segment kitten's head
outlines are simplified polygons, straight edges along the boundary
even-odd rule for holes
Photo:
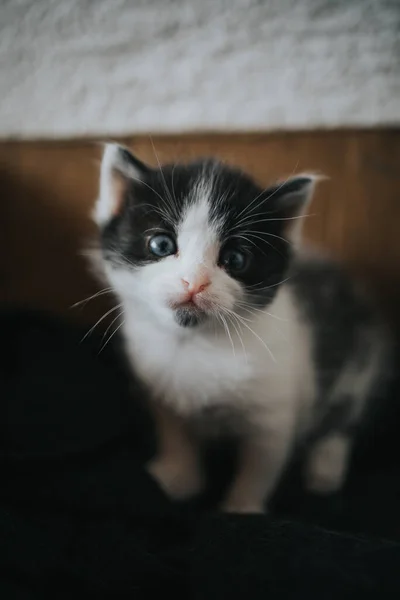
[[[95,213],[95,218],[100,228],[101,247],[107,273],[112,286],[125,303],[139,304],[157,319],[184,327],[193,326],[213,319],[230,321],[233,311],[247,317],[254,307],[266,306],[272,300],[287,270],[301,222],[301,217],[312,193],[315,178],[305,175],[294,177],[267,189],[261,189],[247,176],[214,160],[204,160],[189,164],[168,165],[153,169],[140,162],[125,148],[115,145],[107,145],[103,156],[100,191]]]

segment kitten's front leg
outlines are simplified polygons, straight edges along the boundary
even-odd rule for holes
[[[273,492],[285,466],[292,445],[291,430],[285,427],[280,431],[268,431],[262,437],[258,434],[253,438],[246,438],[242,443],[239,458],[239,467],[234,481],[222,506],[223,512],[238,513],[262,513],[265,509],[265,503]]]
[[[197,446],[194,440],[190,438],[189,432],[184,420],[167,407],[157,403],[154,407],[155,422],[158,439],[158,455],[148,464],[148,471],[157,481],[162,488],[172,499],[184,500],[197,494],[202,490],[203,480]]]

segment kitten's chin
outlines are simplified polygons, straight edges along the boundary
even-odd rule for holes
[[[202,323],[207,319],[207,314],[199,309],[195,307],[190,307],[182,306],[174,310],[174,318],[177,324],[182,327],[196,327]]]

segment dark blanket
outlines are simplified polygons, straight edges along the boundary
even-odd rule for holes
[[[154,431],[145,407],[145,394],[136,381],[132,383],[115,348],[108,346],[99,354],[102,339],[92,336],[80,344],[83,333],[73,326],[42,316],[5,311],[0,319],[2,348],[0,402],[0,599],[71,599],[81,592],[87,598],[157,598],[169,592],[175,598],[215,599],[316,598],[400,598],[400,484],[397,391],[394,385],[388,411],[357,448],[348,485],[339,496],[323,500],[304,496],[298,483],[298,467],[292,466],[275,497],[271,516],[226,517],[213,510],[232,467],[233,455],[229,447],[214,449],[213,460],[209,461],[210,491],[203,499],[189,505],[172,505],[142,467],[154,450]]]

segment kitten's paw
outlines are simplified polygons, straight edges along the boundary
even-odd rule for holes
[[[305,486],[308,492],[320,494],[331,494],[339,491],[344,482],[347,468],[347,460],[349,443],[347,439],[339,436],[332,436],[322,440],[312,448],[307,461],[305,473]]]
[[[200,472],[199,467],[195,462],[189,461],[178,461],[161,457],[154,460],[148,465],[147,469],[150,475],[155,479],[166,494],[172,498],[178,500],[184,500],[192,497],[200,493],[203,488],[203,478]]]
[[[336,473],[320,472],[309,472],[306,474],[305,485],[307,492],[313,493],[321,495],[325,495],[332,494],[339,491],[342,486],[342,477],[337,475]]]

